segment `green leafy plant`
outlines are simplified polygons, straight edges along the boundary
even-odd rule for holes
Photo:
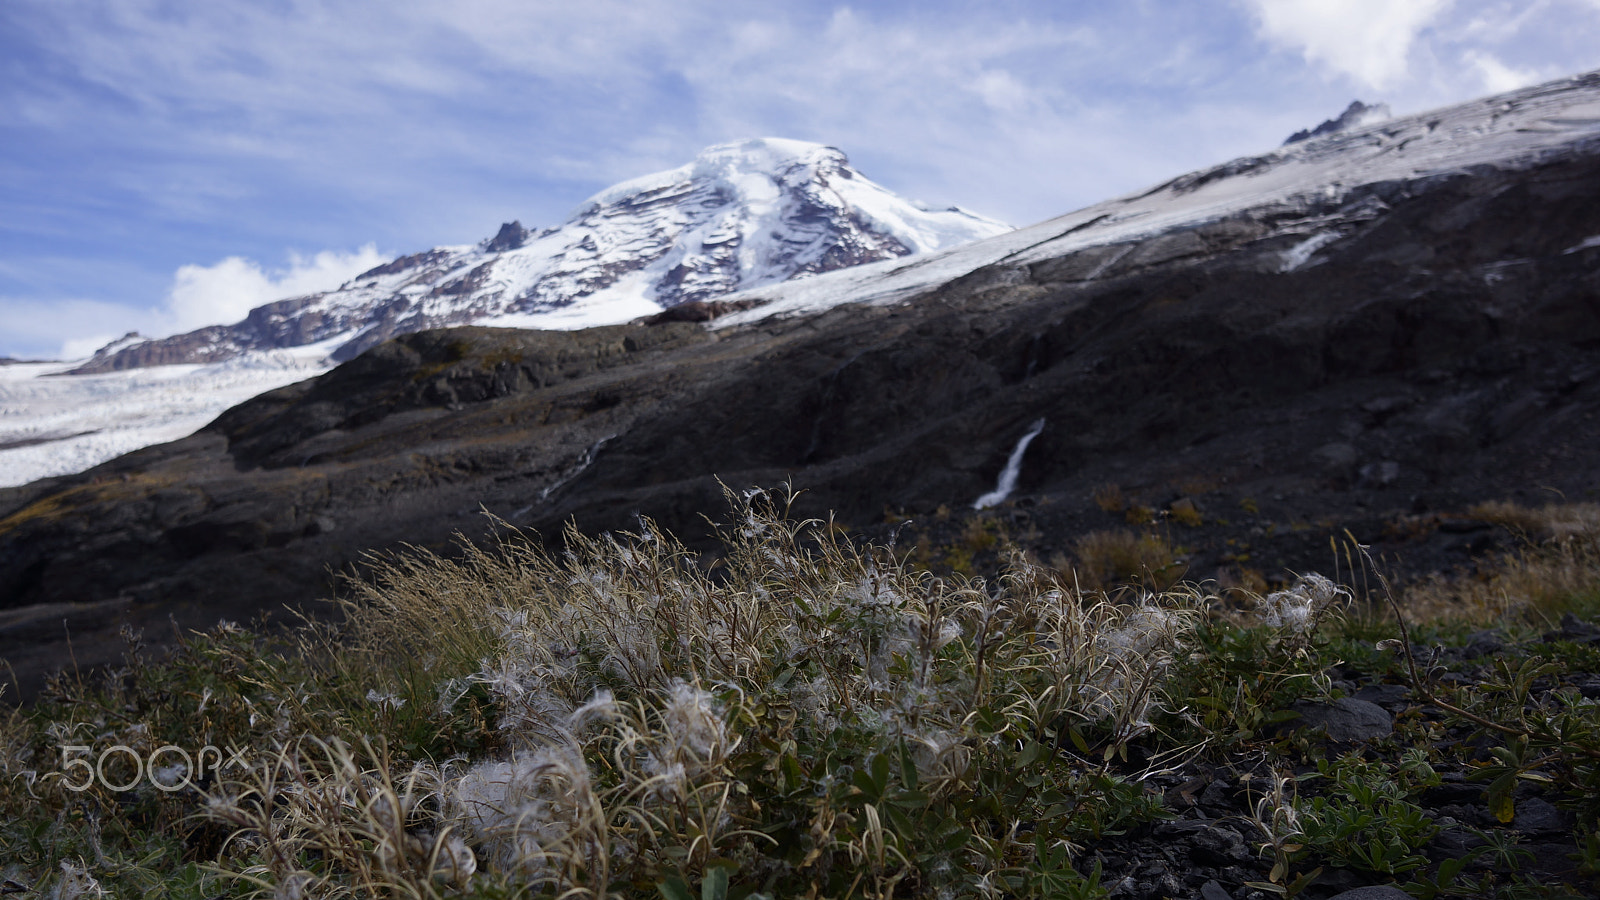
[[[1439,829],[1421,808],[1406,799],[1407,789],[1393,779],[1386,770],[1353,753],[1332,762],[1320,760],[1317,773],[1307,779],[1328,782],[1324,794],[1296,804],[1303,851],[1338,868],[1354,868],[1386,875],[1406,874],[1428,864],[1419,852]]]
[[[1036,840],[1034,861],[1028,867],[1022,883],[1022,896],[1052,900],[1100,900],[1109,896],[1109,891],[1101,885],[1102,865],[1097,860],[1087,877],[1080,873],[1072,866],[1070,848],[1063,844],[1047,846],[1040,840]]]

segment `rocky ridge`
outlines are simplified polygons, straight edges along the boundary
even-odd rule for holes
[[[1387,104],[1366,104],[1359,100],[1355,100],[1337,117],[1323,122],[1313,128],[1297,131],[1284,141],[1285,145],[1291,144],[1368,125],[1390,119],[1392,114]]]

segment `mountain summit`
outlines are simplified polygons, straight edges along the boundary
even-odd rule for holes
[[[395,335],[447,325],[489,324],[562,329],[620,322],[733,292],[874,261],[939,250],[1008,231],[1008,226],[956,208],[932,211],[900,197],[856,172],[839,149],[800,141],[764,138],[709,147],[686,166],[623,182],[588,198],[562,225],[534,232],[518,222],[505,223],[494,237],[470,246],[442,247],[401,257],[364,273],[334,291],[281,300],[253,309],[244,321],[157,340],[109,345],[73,373],[86,374],[154,365],[215,362],[247,352],[332,342],[332,358],[341,362]]]

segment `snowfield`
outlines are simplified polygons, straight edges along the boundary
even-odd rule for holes
[[[151,367],[98,375],[57,376],[80,362],[11,365],[0,367],[0,487],[24,484],[38,479],[78,472],[133,450],[185,437],[212,421],[223,411],[260,393],[320,374],[333,366],[326,358],[332,347],[329,342],[286,350],[255,353],[216,364]]]

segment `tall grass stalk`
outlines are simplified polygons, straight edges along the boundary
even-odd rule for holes
[[[238,829],[234,840],[253,842],[251,878],[309,896],[358,889],[421,897],[487,880],[594,898],[724,868],[737,871],[750,889],[790,884],[837,892],[846,871],[883,893],[910,878],[918,884],[989,877],[1032,856],[1033,837],[956,846],[932,862],[914,853],[919,822],[936,819],[973,834],[993,831],[976,799],[996,789],[984,779],[1021,745],[1070,746],[1068,730],[1112,748],[1148,732],[1167,702],[1166,673],[1195,623],[1203,599],[1191,589],[1116,601],[1064,585],[1056,572],[1016,558],[999,582],[939,578],[909,569],[886,548],[857,546],[822,523],[790,521],[784,498],[758,491],[732,498],[734,515],[717,529],[725,550],[712,568],[647,520],[632,534],[589,536],[568,530],[560,553],[513,535],[450,560],[421,551],[379,564],[373,578],[354,586],[329,669],[394,716],[451,717],[474,696],[486,704],[482,752],[465,758],[398,760],[371,745],[307,738],[279,748],[266,767],[210,791],[210,817]],[[1068,778],[1066,756],[1037,760]],[[303,865],[308,853],[329,862],[315,873]]]

